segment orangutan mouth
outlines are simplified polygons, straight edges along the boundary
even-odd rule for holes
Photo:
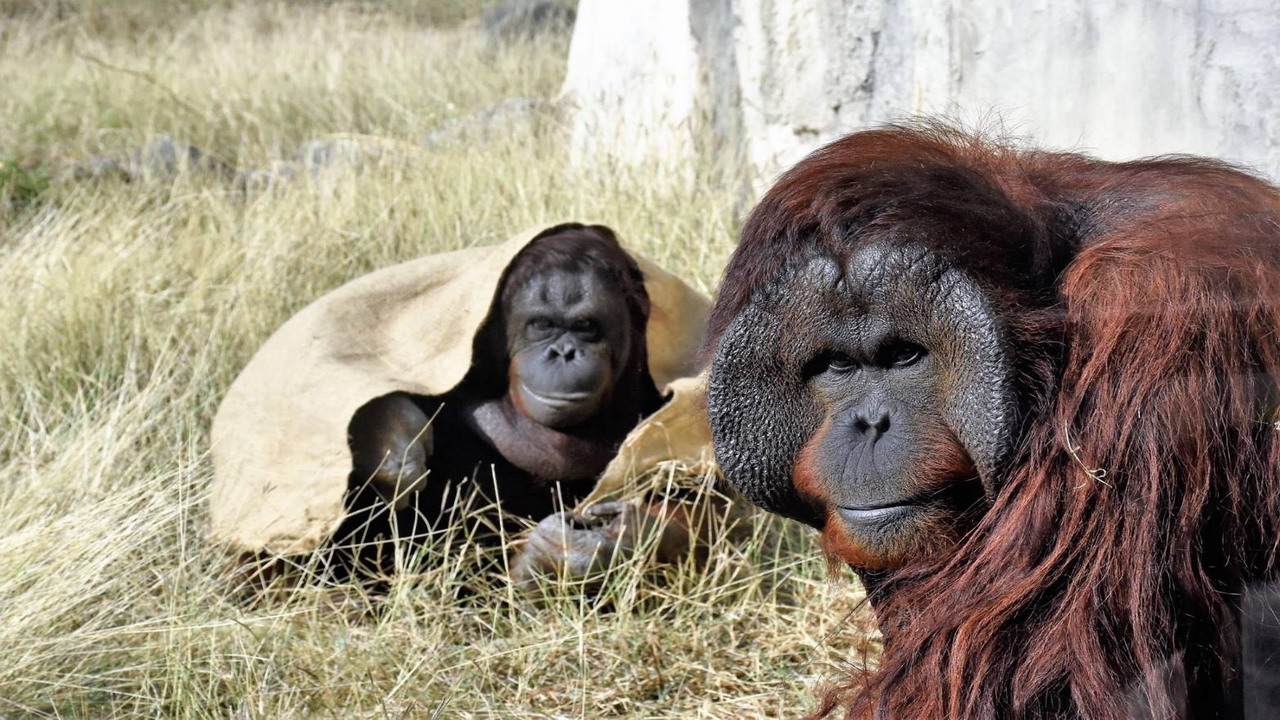
[[[882,526],[904,518],[921,507],[919,502],[908,502],[887,504],[865,507],[855,507],[837,506],[838,513],[847,525],[856,527],[870,525]]]
[[[528,395],[544,405],[553,408],[566,408],[578,405],[592,397],[593,393],[587,392],[565,393],[541,393],[534,391],[526,384],[521,384],[522,388]]]

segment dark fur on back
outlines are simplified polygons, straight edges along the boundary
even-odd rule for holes
[[[1235,597],[1246,585],[1276,577],[1280,526],[1280,244],[1280,201],[1274,186],[1220,162],[1181,156],[1114,164],[1079,155],[1026,150],[934,124],[860,132],[821,149],[781,177],[748,219],[710,320],[710,344],[804,246],[845,258],[866,232],[912,234],[913,222],[942,223],[958,243],[939,250],[981,277],[1015,328],[1025,416],[1023,431],[984,517],[957,545],[938,555],[918,559],[879,585],[875,607],[888,641],[878,669],[855,673],[828,694],[819,713],[882,718],[1124,718],[1135,712],[1172,718],[1184,692],[1191,717],[1218,717],[1240,670]],[[1002,228],[1003,245],[963,244],[984,222]]]

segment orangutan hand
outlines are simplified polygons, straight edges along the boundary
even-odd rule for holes
[[[594,505],[581,512],[559,512],[544,518],[531,533],[512,565],[512,581],[519,587],[530,589],[535,586],[539,577],[561,578],[573,582],[600,576],[612,566],[627,561],[642,549],[652,549],[660,561],[672,561],[688,547],[689,535],[681,514],[670,513],[658,505],[624,502],[610,502]],[[661,532],[655,543],[645,542],[652,532]]]

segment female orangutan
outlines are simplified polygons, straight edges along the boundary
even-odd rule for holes
[[[656,561],[696,556],[703,538],[670,503],[654,503],[637,478],[662,461],[699,464],[709,438],[696,376],[708,300],[677,277],[625,249],[606,226],[564,223],[488,245],[403,262],[351,281],[312,302],[272,334],[228,390],[211,431],[215,476],[210,503],[210,535],[234,560],[232,581],[255,594],[292,578],[294,567],[381,588],[427,546],[440,547],[452,533],[480,545],[520,548],[514,554],[481,552],[483,570],[510,571],[514,582],[530,588],[547,576],[577,581],[656,547]],[[558,513],[589,497],[592,508]],[[515,541],[534,524],[524,543]]]
[[[1273,185],[1218,161],[1180,156],[1114,164],[1079,155],[1019,149],[937,125],[858,132],[819,150],[781,177],[748,219],[713,311],[709,407],[716,452],[727,478],[759,505],[817,527],[824,548],[862,576],[887,640],[882,662],[830,691],[819,713],[881,718],[979,718],[1274,717],[1277,668],[1267,663],[1280,633],[1274,610],[1280,516],[1280,197]]]

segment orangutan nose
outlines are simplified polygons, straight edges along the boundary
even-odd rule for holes
[[[547,348],[546,357],[549,360],[560,360],[567,363],[573,362],[578,355],[578,349],[574,343],[567,341],[554,342]]]
[[[886,408],[881,406],[870,412],[856,412],[850,426],[857,440],[863,442],[873,442],[884,436],[890,428],[890,414]]]

